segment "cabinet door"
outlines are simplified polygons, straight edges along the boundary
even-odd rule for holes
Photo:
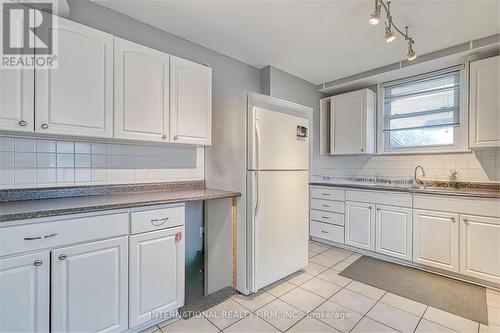
[[[331,141],[330,145],[332,154],[362,154],[365,150],[365,116],[366,100],[364,90],[332,97],[331,103]]]
[[[154,315],[163,314],[175,310],[184,304],[184,226],[130,236],[130,288],[129,292],[130,298],[129,314],[130,328],[157,317]]]
[[[170,106],[171,110],[170,131],[171,142],[206,145],[211,145],[212,99],[212,68],[173,56],[171,56],[170,63]]]
[[[500,219],[496,218],[466,215],[462,215],[460,225],[460,273],[482,279],[491,281],[496,283],[500,283]]]
[[[383,254],[412,261],[412,210],[397,207],[377,205],[376,210],[376,251]]]
[[[51,257],[52,267],[51,292],[51,330],[57,332],[95,332],[124,331],[128,329],[128,290],[127,237],[113,239],[62,248],[52,251]]]
[[[500,56],[497,56],[471,62],[470,67],[470,143],[472,148],[500,147],[500,100],[498,96],[500,89]]]
[[[35,98],[35,105],[36,122],[35,131],[39,133],[108,138],[112,137],[113,95],[113,40],[111,35],[62,18],[58,18],[57,32],[58,36],[58,67],[54,69],[40,69],[36,71]]]
[[[345,244],[374,251],[375,247],[375,206],[372,204],[353,202],[346,202],[345,240]]]
[[[34,132],[34,69],[0,69],[0,130],[30,132]],[[22,40],[23,36],[22,32],[23,26],[20,20],[17,25],[12,26],[18,28],[11,31],[11,38],[17,38],[17,40]],[[16,16],[3,17],[4,20],[14,20]],[[6,15],[3,11],[1,15]]]
[[[418,263],[443,269],[458,272],[458,241],[459,235],[458,214],[430,211],[424,211],[418,210],[414,211],[413,222],[413,261]]]
[[[17,256],[4,259],[0,259],[0,332],[49,332],[49,252],[41,252],[32,254]]]
[[[115,138],[154,141],[168,141],[169,117],[169,55],[165,53],[119,38],[115,37],[114,41],[115,63],[114,61],[115,103],[114,134]]]

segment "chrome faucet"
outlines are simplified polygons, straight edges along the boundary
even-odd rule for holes
[[[417,175],[417,170],[420,168],[422,172],[422,177],[425,177],[425,172],[423,167],[419,165],[416,167],[414,171],[414,180],[415,184],[417,184],[424,185],[425,188],[425,183],[425,182],[418,178]]]

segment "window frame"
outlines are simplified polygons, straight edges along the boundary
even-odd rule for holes
[[[377,154],[394,154],[437,153],[460,152],[465,152],[470,151],[468,144],[468,93],[469,89],[468,82],[468,64],[464,63],[459,65],[443,69],[401,79],[377,84]],[[389,148],[389,141],[388,132],[384,131],[385,121],[384,98],[385,87],[391,85],[406,83],[442,74],[451,73],[449,72],[459,71],[459,92],[459,125],[454,127],[453,144],[447,145],[438,145],[417,147],[399,148]]]

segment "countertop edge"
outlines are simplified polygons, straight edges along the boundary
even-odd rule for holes
[[[36,211],[23,213],[19,213],[0,215],[0,224],[3,222],[8,222],[56,216],[68,215],[103,211],[152,206],[175,203],[210,200],[221,199],[241,196],[240,192],[229,191],[207,188],[203,190],[209,190],[218,191],[218,193],[205,195],[178,197],[179,198],[146,201],[142,201],[123,203],[88,206],[84,206],[69,208]]]

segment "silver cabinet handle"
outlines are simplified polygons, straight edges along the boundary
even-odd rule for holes
[[[178,136],[176,134],[174,137],[173,135],[173,140],[178,140]]]
[[[452,224],[453,223],[457,222],[456,221],[456,220],[453,216],[451,219]]]
[[[323,207],[329,208],[330,206],[331,205],[322,204],[322,208]]]
[[[322,195],[326,196],[330,196],[330,194],[328,193],[322,193]]]
[[[170,217],[164,217],[166,218],[158,219],[151,219],[151,224],[153,224],[155,226],[160,226],[169,220]]]
[[[469,224],[469,222],[467,218],[463,218],[463,222],[467,225]]]
[[[364,150],[365,149],[361,148],[361,152],[364,152]]]
[[[39,240],[47,238],[49,238],[57,236],[57,233],[53,233],[51,234],[42,236],[30,237],[25,237],[24,240]]]
[[[372,206],[367,207],[370,209],[368,210],[372,210]]]
[[[329,234],[328,233],[330,232],[323,230],[320,231],[323,233]]]
[[[324,219],[329,219],[329,217],[325,216],[320,216]]]
[[[23,120],[20,120],[18,124],[23,127],[27,125],[27,122]]]
[[[68,257],[67,256],[66,254],[63,254],[59,255],[58,259],[60,260],[64,260]]]
[[[378,207],[375,209],[378,211],[382,210]]]
[[[33,266],[40,266],[44,263],[43,262],[42,260],[35,260],[33,264],[35,265]]]
[[[162,135],[161,139],[164,140],[166,140],[167,136],[166,135]]]
[[[48,128],[48,124],[44,123],[41,125],[42,130],[43,129],[47,129]]]

